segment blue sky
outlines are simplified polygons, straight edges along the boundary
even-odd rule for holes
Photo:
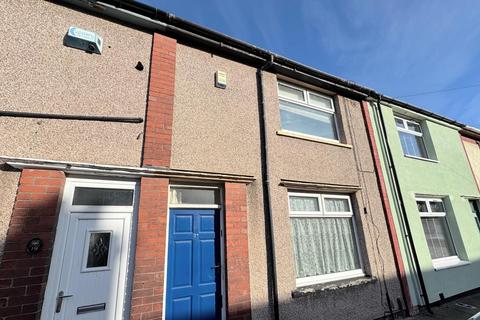
[[[177,0],[140,0],[146,3],[184,18],[321,70],[372,88],[387,95],[395,97],[473,85],[477,86],[465,89],[433,94],[399,98],[405,101],[475,127],[480,128],[480,1],[470,0],[445,1],[431,0],[415,1],[395,0],[295,0],[199,0],[195,1]]]

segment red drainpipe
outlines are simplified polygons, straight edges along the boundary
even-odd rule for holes
[[[377,173],[377,182],[379,186],[381,197],[390,238],[394,253],[394,258],[397,270],[398,276],[399,277],[403,296],[407,305],[407,311],[410,316],[412,314],[413,308],[409,292],[405,269],[402,258],[397,234],[389,201],[387,190],[385,184],[379,157],[375,140],[374,132],[369,113],[367,101],[362,101],[362,112],[366,125],[367,135],[370,143],[371,151],[373,156],[375,169]]]

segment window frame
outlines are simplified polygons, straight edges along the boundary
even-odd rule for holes
[[[295,134],[299,134],[311,137],[318,139],[324,139],[330,141],[340,142],[338,122],[337,120],[336,107],[334,101],[332,97],[322,93],[302,87],[290,84],[290,83],[282,81],[278,81],[277,86],[277,94],[279,101],[283,101],[289,103],[300,105],[300,106],[327,113],[331,114],[333,119],[334,125],[334,131],[335,139],[315,135],[307,134],[302,132],[289,130],[283,128],[282,123],[280,118],[281,130],[287,132]],[[304,101],[285,97],[281,96],[280,90],[280,86],[284,86],[293,89],[302,91]],[[330,101],[331,109],[314,105],[310,101],[310,93],[321,97],[326,99]]]
[[[429,197],[415,197],[415,203],[417,204],[418,201],[422,201],[426,203],[427,208],[427,212],[420,212],[417,207],[420,218],[444,218],[447,226],[447,231],[453,246],[454,254],[449,256],[434,259],[430,258],[435,269],[441,269],[450,267],[462,264],[463,261],[459,258],[457,248],[453,237],[451,232],[447,217],[447,210],[445,206],[445,202],[443,198]],[[431,208],[430,202],[441,202],[443,206],[444,210],[443,212],[433,212]],[[424,236],[426,236],[425,231],[422,223],[422,228],[424,232]],[[428,251],[431,257],[430,249],[428,248]],[[428,242],[426,246],[428,247]]]
[[[480,233],[480,199],[474,198],[470,198],[468,199],[467,199],[469,206],[470,211],[473,216],[475,221],[476,221],[477,227]],[[475,209],[472,210],[472,206],[471,202],[475,203],[474,204],[473,206],[476,206],[476,210],[479,212],[474,212]]]
[[[402,150],[404,154],[404,156],[414,158],[421,159],[432,160],[426,145],[425,142],[425,138],[423,130],[421,123],[395,114],[394,116],[395,126],[397,130],[397,131],[413,135],[419,137],[421,137],[423,147],[425,151],[426,155],[426,157],[422,157],[413,155],[406,154],[404,149],[403,151],[403,144],[402,146]],[[414,130],[408,129],[408,123],[410,123],[414,124],[418,126],[420,130],[420,132],[418,132]],[[401,120],[403,124],[403,128],[399,128],[397,125],[396,120]]]
[[[324,218],[351,218],[357,257],[361,268],[352,270],[321,275],[312,276],[300,278],[296,278],[296,287],[302,287],[312,285],[353,278],[363,277],[365,276],[362,253],[361,251],[354,211],[353,209],[350,195],[322,193],[294,192],[288,192],[288,201],[289,219],[296,218],[315,218],[319,219]],[[316,198],[318,202],[319,211],[292,211],[290,205],[290,196],[294,196]],[[326,212],[324,200],[327,199],[347,199],[350,211],[348,212]],[[293,236],[291,241],[294,241]]]

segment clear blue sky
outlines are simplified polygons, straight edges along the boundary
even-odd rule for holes
[[[250,43],[310,66],[372,88],[387,95],[394,97],[466,86],[477,85],[466,89],[426,95],[400,98],[405,101],[475,127],[480,128],[480,1],[470,0],[441,1],[437,0],[410,1],[352,0],[200,0],[193,1],[178,0],[140,0],[146,3],[191,21]]]

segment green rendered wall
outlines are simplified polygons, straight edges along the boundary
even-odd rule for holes
[[[439,301],[439,294],[443,293],[447,297],[480,287],[480,233],[477,227],[466,197],[479,195],[459,134],[456,128],[427,117],[412,113],[400,108],[381,105],[388,139],[392,153],[393,162],[395,166],[415,246],[429,296],[430,302]],[[433,266],[415,199],[416,195],[440,196],[444,198],[447,211],[447,219],[458,256],[462,260],[467,260],[469,264],[441,270],[435,270]],[[389,195],[389,199],[397,230],[413,305],[423,304],[420,294],[419,286],[414,272],[413,261],[408,246],[407,236],[402,223],[403,219],[393,191],[393,181],[386,164],[386,155],[379,126],[380,119],[375,111],[375,107],[371,104],[369,110],[374,129],[378,149]],[[434,150],[435,157],[439,162],[433,162],[405,157],[402,148],[394,120],[394,112],[416,119],[421,121],[427,145]]]

